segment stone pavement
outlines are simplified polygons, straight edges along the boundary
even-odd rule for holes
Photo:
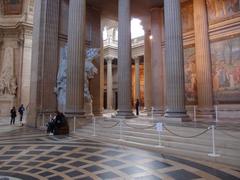
[[[141,180],[175,179],[177,180],[200,179],[217,179],[236,180],[240,178],[240,169],[219,164],[193,160],[186,158],[163,154],[111,144],[89,140],[75,135],[65,136],[49,136],[43,132],[38,130],[25,127],[20,127],[16,126],[12,127],[6,124],[4,126],[8,131],[3,132],[3,126],[1,126],[0,137],[0,179],[8,180],[9,179],[21,179],[25,180],[44,179],[54,180],[69,179],[81,179],[85,180],[98,179],[111,179],[128,180],[132,179]]]

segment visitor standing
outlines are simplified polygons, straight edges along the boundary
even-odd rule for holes
[[[22,127],[23,125],[22,121],[23,117],[23,116],[25,109],[22,103],[21,105],[18,110],[18,111],[20,115],[20,123]]]
[[[17,115],[16,113],[16,109],[17,108],[13,107],[10,112],[11,116],[11,118],[10,125],[15,124],[15,119]]]
[[[140,102],[139,104],[139,99],[137,99],[135,104],[136,112],[137,117],[139,114],[139,108]]]

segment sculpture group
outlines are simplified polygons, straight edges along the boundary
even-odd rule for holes
[[[14,59],[13,48],[9,47],[7,47],[6,49],[5,47],[3,62],[2,60],[0,75],[0,96],[3,96],[16,95],[17,84],[15,75],[14,74]]]
[[[93,61],[95,59],[99,56],[99,48],[90,48],[86,50],[85,61],[85,73],[84,92],[84,99],[86,115],[92,115],[92,97],[89,90],[89,80],[93,78],[94,78],[95,73],[96,75],[98,71],[96,67],[94,66]],[[55,89],[55,93],[57,94],[58,110],[62,112],[66,111],[65,110],[66,100],[66,96],[67,76],[67,46],[60,48],[60,61],[58,70],[57,81],[57,85]]]

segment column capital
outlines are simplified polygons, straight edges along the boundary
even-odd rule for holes
[[[135,62],[140,60],[140,56],[137,56],[133,57],[133,58]]]
[[[136,65],[137,62],[139,65],[140,60],[140,56],[137,56],[133,58]]]
[[[108,62],[112,62],[114,58],[115,57],[108,56],[104,58],[106,59],[105,60]]]

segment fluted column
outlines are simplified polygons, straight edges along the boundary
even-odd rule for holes
[[[136,99],[140,100],[140,61],[139,57],[137,57],[134,59],[135,63],[135,92],[136,98],[135,96],[136,100],[138,100]]]
[[[152,8],[151,11],[151,23],[152,43],[152,47],[151,51],[152,55],[151,57],[152,59],[151,63],[152,81],[152,101],[153,113],[158,115],[163,114],[164,99],[164,94],[163,83],[164,85],[163,76],[163,58],[161,44],[162,39],[161,36],[162,32],[161,31],[161,23],[162,19],[161,10],[160,8]]]
[[[34,11],[35,14],[34,18],[34,22],[32,39],[32,43],[25,41],[24,44],[32,45],[32,55],[31,62],[29,66],[25,66],[25,63],[29,64],[28,59],[24,59],[23,68],[23,72],[27,72],[27,67],[31,66],[31,75],[27,74],[22,74],[23,78],[21,82],[25,85],[27,84],[23,82],[29,78],[31,79],[30,84],[30,90],[29,111],[27,120],[27,124],[30,126],[40,127],[40,123],[37,117],[43,113],[52,113],[57,110],[56,99],[54,92],[54,87],[56,86],[56,82],[58,62],[58,41],[59,19],[59,9],[60,1],[58,0],[54,1],[50,0],[42,0],[40,1],[35,1],[34,6],[35,6]],[[24,56],[30,53],[28,52],[22,51]],[[26,93],[22,91],[21,94]],[[26,106],[27,104],[23,104]]]
[[[86,0],[69,0],[69,13],[68,46],[68,64],[67,75],[66,108],[66,113],[73,115],[84,115],[84,83],[85,51],[84,49],[85,35],[84,31],[85,27],[86,5]]]
[[[214,114],[213,107],[212,74],[211,60],[210,51],[209,41],[208,28],[208,23],[207,12],[206,1],[204,0],[195,0],[193,1],[194,13],[194,22],[195,40],[196,62],[196,70],[197,82],[198,104],[198,111],[197,111],[199,115],[212,115]]]
[[[185,107],[185,95],[184,72],[184,66],[183,49],[182,30],[181,23],[180,4],[180,0],[164,0],[164,6],[165,26],[166,60],[166,88],[167,108],[165,112],[165,117],[178,117],[183,118],[187,117]]]
[[[118,25],[119,29],[118,36],[118,106],[119,110],[117,115],[120,116],[127,117],[131,117],[133,116],[131,104],[132,93],[131,90],[132,85],[131,82],[131,43],[130,22],[130,0],[119,0],[118,3]]]
[[[151,53],[150,36],[150,32],[147,30],[145,30],[144,43],[144,102],[145,108],[144,106],[145,111],[150,112],[151,110],[151,76]]]
[[[112,110],[113,93],[112,88],[112,58],[107,58],[107,108],[108,110]]]

